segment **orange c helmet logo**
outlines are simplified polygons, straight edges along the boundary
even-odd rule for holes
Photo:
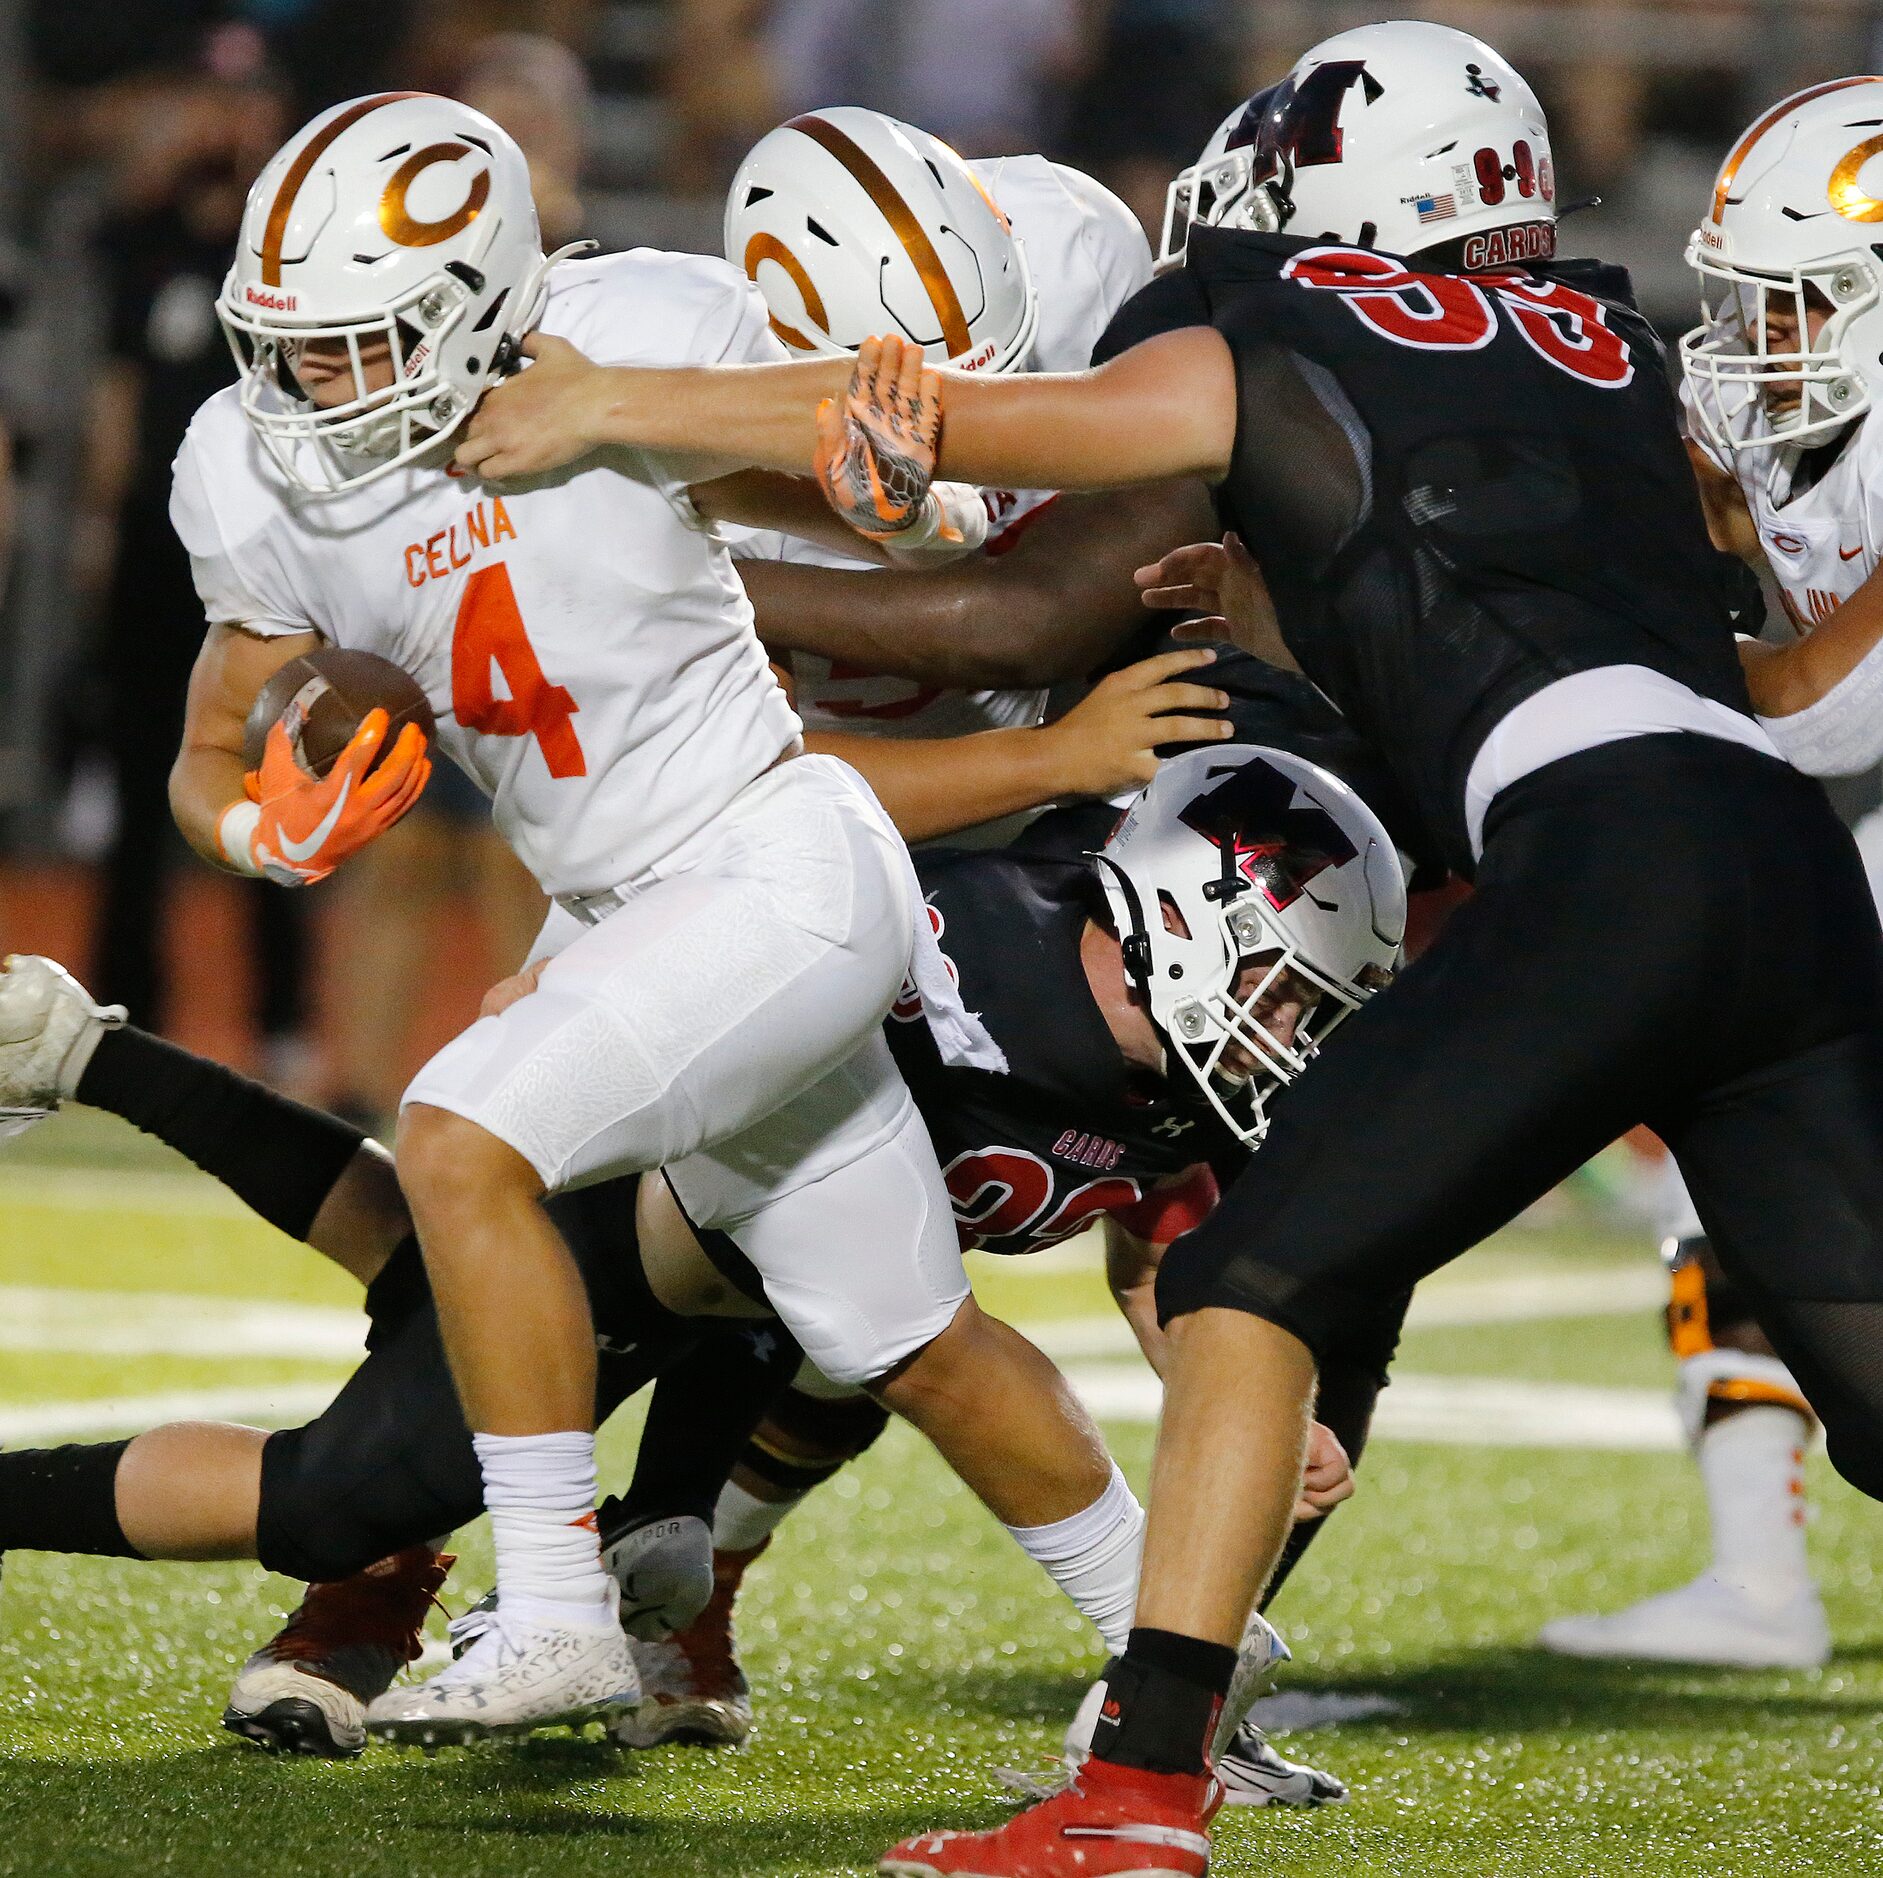
[[[753,235],[745,250],[742,263],[748,276],[756,286],[760,265],[768,260],[782,269],[797,288],[806,313],[820,329],[829,334],[828,314],[814,281],[793,252],[775,235],[762,231]],[[795,350],[810,352],[818,350],[806,336],[771,315],[767,320],[776,337]]]
[[[1834,209],[1846,219],[1863,223],[1883,222],[1883,201],[1867,193],[1857,180],[1865,165],[1883,150],[1883,135],[1871,137],[1848,152],[1838,163],[1832,174],[1828,188],[1829,199]]]
[[[467,227],[482,210],[490,191],[490,169],[480,171],[472,182],[464,203],[455,211],[435,221],[419,221],[412,217],[406,207],[407,194],[414,181],[426,170],[439,163],[452,162],[470,154],[470,146],[456,142],[444,142],[424,147],[406,160],[388,183],[379,205],[379,225],[390,240],[403,247],[426,247],[449,239]]]

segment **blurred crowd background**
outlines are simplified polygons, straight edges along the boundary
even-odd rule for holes
[[[202,619],[166,518],[169,463],[193,408],[234,373],[212,309],[248,182],[287,131],[326,104],[378,88],[427,88],[460,94],[510,128],[531,158],[549,244],[589,234],[606,246],[718,247],[721,192],[747,146],[784,116],[821,105],[862,102],[926,126],[972,155],[1043,151],[1095,172],[1157,232],[1166,185],[1236,99],[1279,74],[1315,39],[1399,10],[1336,0],[0,0],[0,745],[0,951],[50,950],[145,1023],[368,1115],[388,1109],[415,1058],[462,1023],[481,985],[519,960],[540,905],[461,788],[435,785],[419,812],[327,886],[307,894],[221,879],[188,855],[170,827],[164,789]],[[1680,254],[1725,146],[1755,111],[1803,83],[1883,64],[1882,0],[1431,0],[1417,12],[1483,34],[1533,79],[1551,112],[1565,201],[1601,197],[1566,229],[1565,247],[1629,262],[1646,305],[1671,333],[1691,320],[1694,291]]]

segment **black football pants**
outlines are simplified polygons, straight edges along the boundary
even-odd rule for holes
[[[1602,747],[1555,763],[1505,790],[1492,805],[1477,888],[1428,953],[1335,1033],[1313,1071],[1276,1104],[1272,1132],[1211,1219],[1170,1249],[1158,1281],[1164,1319],[1213,1305],[1247,1310],[1296,1334],[1323,1364],[1364,1355],[1387,1302],[1495,1230],[1635,1123],[1649,1124],[1673,1150],[1716,1251],[1825,1423],[1833,1464],[1862,1491],[1883,1499],[1883,939],[1855,847],[1816,783],[1767,757],[1699,735],[1656,735]]]
[[[375,1310],[368,1355],[329,1407],[311,1423],[271,1435],[263,1450],[257,1551],[267,1568],[312,1583],[341,1579],[394,1552],[454,1530],[483,1512],[483,1478],[448,1367],[432,1301],[415,1243],[408,1243],[368,1297]],[[596,1425],[668,1367],[695,1352],[756,1342],[747,1362],[727,1361],[728,1375],[751,1374],[761,1405],[793,1375],[803,1359],[795,1343],[774,1320],[746,1324],[676,1317],[655,1300],[642,1273],[634,1227],[634,1180],[626,1178],[551,1197],[546,1206],[581,1268],[598,1337]],[[744,1433],[738,1428],[723,1459],[706,1463],[728,1473]]]

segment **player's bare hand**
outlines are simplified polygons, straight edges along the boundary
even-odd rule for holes
[[[1271,599],[1260,569],[1239,537],[1232,532],[1217,542],[1196,543],[1172,551],[1155,564],[1138,569],[1134,576],[1145,606],[1163,610],[1198,611],[1205,616],[1176,627],[1176,637],[1226,639],[1245,650],[1267,657],[1279,640],[1279,628]]]
[[[913,526],[922,514],[936,467],[942,417],[939,374],[927,366],[921,348],[894,337],[865,340],[843,397],[824,401],[817,412],[816,478],[833,510],[857,532],[873,540],[889,539]]]
[[[1293,1513],[1296,1522],[1320,1518],[1356,1492],[1351,1462],[1343,1446],[1332,1430],[1317,1422],[1311,1426],[1302,1494]]]
[[[1233,724],[1212,714],[1228,707],[1228,695],[1213,687],[1185,680],[1184,674],[1202,671],[1216,656],[1204,648],[1189,648],[1156,656],[1108,675],[1069,713],[1038,733],[1051,744],[1056,793],[1101,798],[1149,783],[1158,769],[1158,746],[1223,740],[1233,735]]]
[[[495,1017],[536,990],[550,961],[544,958],[499,981],[487,990],[480,1004],[479,1017]]]
[[[602,419],[619,388],[609,375],[563,338],[537,333],[523,340],[521,350],[533,363],[485,392],[458,445],[455,458],[457,465],[489,481],[504,481],[555,469],[586,455],[602,440]]]
[[[315,777],[300,766],[284,726],[278,721],[269,731],[261,766],[244,779],[246,791],[259,808],[250,846],[253,862],[270,878],[287,885],[308,885],[325,878],[343,861],[397,822],[416,802],[432,773],[427,741],[417,724],[407,723],[382,759],[375,764],[390,725],[387,711],[379,707],[369,711],[324,778]]]

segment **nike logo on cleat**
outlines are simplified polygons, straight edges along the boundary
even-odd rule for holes
[[[1865,552],[1861,543],[1858,547],[1846,550],[1839,546],[1839,558],[1843,561],[1848,561],[1855,558]]]

